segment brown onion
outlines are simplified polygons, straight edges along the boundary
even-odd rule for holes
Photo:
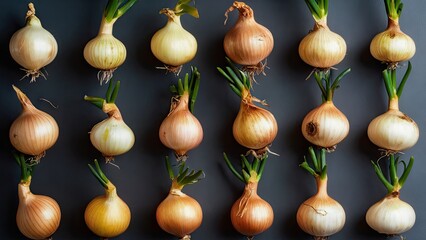
[[[59,128],[54,118],[48,114],[35,108],[29,99],[21,90],[14,86],[13,87],[22,106],[22,111],[18,118],[15,119],[10,128],[9,135],[10,141],[14,148],[25,154],[34,156],[34,160],[39,160],[45,153],[45,151],[52,147],[57,141],[59,133]]]
[[[273,34],[265,27],[257,23],[254,18],[254,12],[248,5],[243,2],[235,1],[231,7],[225,12],[226,20],[228,17],[228,13],[236,9],[239,11],[239,16],[236,24],[226,33],[223,44],[226,55],[233,61],[244,66],[248,69],[252,69],[257,70],[262,61],[269,56],[272,51],[274,44]]]

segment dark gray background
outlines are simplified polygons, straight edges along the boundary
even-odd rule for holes
[[[98,239],[85,226],[83,215],[85,207],[90,200],[104,191],[88,170],[87,164],[101,156],[90,144],[88,132],[94,124],[106,117],[102,112],[83,100],[84,94],[102,96],[107,87],[100,87],[96,79],[97,71],[88,65],[83,58],[83,45],[97,34],[102,12],[106,2],[101,0],[49,1],[34,1],[37,13],[43,24],[57,39],[59,50],[57,57],[47,68],[48,80],[39,79],[30,85],[28,79],[19,80],[23,73],[9,55],[8,42],[13,33],[24,25],[27,1],[1,1],[0,30],[0,149],[1,163],[0,186],[2,190],[0,201],[0,235],[2,239],[23,239],[15,224],[15,216],[18,203],[17,192],[20,171],[11,154],[12,148],[8,139],[9,126],[22,110],[10,85],[16,84],[31,98],[36,106],[54,116],[60,127],[60,139],[37,167],[32,184],[33,193],[50,195],[59,202],[62,212],[61,226],[54,235],[54,239]],[[149,45],[150,39],[154,32],[165,24],[166,17],[157,13],[162,7],[174,7],[176,1],[140,1],[121,19],[115,24],[114,35],[127,46],[128,54],[126,62],[115,73],[115,79],[121,80],[122,86],[117,103],[126,121],[136,134],[136,144],[130,152],[115,159],[121,170],[109,165],[104,166],[104,170],[132,211],[132,221],[127,231],[116,239],[174,239],[158,227],[155,218],[155,208],[167,194],[170,185],[163,163],[164,156],[171,153],[158,139],[157,132],[162,120],[168,114],[170,98],[168,86],[176,81],[175,77],[155,68],[161,65],[152,55]],[[304,1],[249,0],[248,4],[254,9],[257,21],[270,29],[274,36],[275,46],[268,60],[267,76],[259,76],[254,95],[261,99],[267,99],[279,125],[279,133],[271,149],[281,156],[270,156],[258,193],[273,206],[275,214],[274,225],[267,231],[255,239],[311,239],[297,227],[295,216],[299,204],[316,192],[313,178],[299,167],[309,145],[300,132],[300,124],[306,113],[320,103],[320,92],[313,80],[305,81],[312,69],[300,60],[297,50],[299,42],[313,25],[313,20]],[[348,118],[351,125],[350,134],[329,157],[329,194],[344,206],[347,216],[345,227],[331,239],[377,240],[387,238],[370,229],[364,219],[366,209],[385,195],[386,191],[374,174],[370,160],[379,158],[379,151],[367,138],[366,130],[369,122],[387,109],[387,98],[381,76],[384,66],[370,56],[369,45],[372,36],[386,28],[386,17],[383,1],[330,1],[329,28],[345,37],[348,48],[346,59],[337,66],[340,71],[350,66],[353,70],[343,81],[335,96],[335,104]],[[246,150],[236,143],[232,135],[232,124],[239,107],[239,98],[231,92],[225,80],[216,70],[216,66],[224,66],[223,36],[237,18],[237,12],[231,13],[228,25],[224,26],[224,12],[233,2],[229,0],[197,1],[201,19],[183,16],[182,23],[198,40],[199,48],[196,58],[182,70],[188,72],[190,65],[197,66],[203,76],[195,113],[203,126],[205,136],[201,145],[190,153],[188,163],[193,169],[205,169],[206,178],[196,185],[189,186],[183,190],[199,201],[203,208],[204,217],[202,226],[192,235],[194,239],[246,239],[233,229],[229,219],[230,206],[243,192],[243,185],[226,169],[221,153],[225,151],[236,161]],[[426,174],[424,129],[426,116],[424,109],[426,64],[425,2],[421,0],[406,1],[401,21],[402,29],[417,42],[417,53],[412,60],[413,71],[400,102],[400,108],[418,123],[421,132],[419,142],[402,157],[407,160],[412,154],[416,159],[415,166],[402,192],[402,198],[413,206],[417,214],[416,225],[404,235],[409,239],[420,240],[426,237],[426,193],[423,180]],[[60,108],[54,109],[38,98],[47,98]]]

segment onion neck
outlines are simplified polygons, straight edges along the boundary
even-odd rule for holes
[[[102,110],[111,118],[111,117],[117,120],[121,120],[122,122],[122,116],[116,104],[112,103],[105,103],[103,106]]]
[[[327,183],[328,179],[326,175],[324,178],[322,178],[318,176],[316,177],[317,191],[316,196],[321,197],[328,197],[327,187]]]
[[[117,191],[115,185],[110,182],[109,183],[108,181],[107,186],[105,190],[105,194],[107,199],[110,200],[116,199],[118,195],[117,196]]]
[[[28,182],[23,182],[21,181],[18,185],[18,196],[20,201],[22,201],[28,198],[28,196],[32,195],[30,188],[30,181]]]
[[[399,101],[397,96],[394,97],[389,100],[389,103],[388,110],[395,110],[399,111]]]
[[[113,31],[113,26],[116,20],[116,19],[113,20],[109,22],[104,18],[102,18],[98,35],[112,35]]]
[[[20,101],[21,105],[24,110],[33,110],[37,109],[35,107],[30,100],[20,89],[13,85],[12,86],[16,93],[19,101]]]
[[[327,17],[323,17],[322,19],[316,20],[315,19],[315,24],[313,30],[314,31],[318,30],[322,28],[326,30],[330,30],[327,24]]]
[[[171,107],[171,109],[169,115],[174,112],[182,111],[183,110],[188,110],[189,112],[189,105],[188,107],[189,101],[189,94],[188,92],[184,92],[184,94],[179,97],[178,101],[174,102]]]

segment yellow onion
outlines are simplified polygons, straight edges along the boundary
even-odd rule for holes
[[[303,38],[299,45],[299,54],[302,60],[306,63],[316,68],[329,68],[341,62],[344,58],[346,54],[346,49],[347,49],[345,41],[341,36],[336,33],[331,31],[327,25],[326,19],[322,21],[317,21],[312,31]]]
[[[318,190],[316,194],[302,203],[298,209],[297,214],[297,222],[300,228],[305,232],[315,237],[327,237],[339,232],[344,226],[346,217],[343,207],[335,200],[328,195],[327,190],[327,177],[322,179],[316,178]],[[322,239],[324,238],[317,238]]]
[[[278,130],[278,126],[275,118],[272,113],[265,109],[264,109],[244,100],[241,102],[239,111],[235,120],[233,124],[233,135],[236,141],[241,145],[255,151],[260,154],[266,151],[269,146],[271,145],[277,134]]]
[[[159,225],[163,230],[169,233],[182,239],[190,239],[184,237],[189,235],[197,229],[201,225],[203,216],[202,209],[200,205],[196,200],[182,192],[181,190],[177,189],[171,189],[167,197],[161,202],[157,208],[156,213],[156,218]]]
[[[398,235],[405,232],[409,230],[413,227],[415,223],[416,215],[414,210],[411,205],[399,199],[399,192],[395,192],[388,195],[380,201],[376,203],[367,210],[366,216],[366,220],[369,226],[378,232],[382,234],[391,235]]]
[[[305,138],[311,143],[324,148],[333,149],[339,143],[348,135],[349,131],[349,122],[345,115],[336,107],[332,101],[326,101],[318,107],[310,111],[305,117],[302,122],[302,133]]]
[[[27,96],[19,89],[15,85],[13,87],[22,106],[22,112],[14,121],[11,126],[9,132],[9,139],[14,148],[23,153],[34,156],[34,160],[38,161],[45,153],[45,151],[52,147],[57,141],[59,133],[59,128],[54,118],[48,114],[35,108]]]
[[[131,218],[131,213],[127,204],[118,196],[116,188],[106,177],[101,170],[97,161],[95,160],[96,169],[89,164],[89,166],[92,172],[105,188],[105,194],[94,198],[87,206],[85,210],[84,217],[87,227],[98,236],[104,238],[110,238],[115,237],[123,233],[129,226]]]
[[[90,132],[90,139],[93,146],[102,153],[106,160],[108,162],[113,160],[115,156],[123,154],[129,151],[133,146],[135,141],[135,137],[133,132],[131,128],[125,123],[117,106],[113,103],[105,103],[103,106],[103,111],[108,114],[108,118],[94,125]]]
[[[249,182],[246,186],[242,195],[233,205],[231,209],[231,221],[235,229],[242,234],[250,238],[251,238],[265,231],[271,227],[273,222],[274,216],[273,210],[270,204],[261,198],[257,193],[258,182]]]
[[[42,195],[35,195],[30,190],[30,182],[25,183],[21,182],[18,186],[19,203],[16,218],[17,226],[22,234],[31,239],[37,239],[42,240],[50,238],[58,228],[60,224],[61,215],[60,208],[57,202],[50,197]]]
[[[233,27],[227,32],[224,38],[223,44],[226,55],[233,61],[244,66],[249,70],[251,69],[256,70],[263,65],[260,63],[269,56],[273,49],[274,41],[272,33],[265,27],[255,21],[253,10],[248,5],[243,2],[235,1],[231,7],[225,12],[226,20],[228,17],[228,13],[236,9],[239,11],[239,16],[237,21]]]
[[[185,161],[187,157],[187,152],[197,147],[203,141],[203,131],[201,123],[198,120],[193,114],[193,110],[199,86],[200,76],[201,76],[196,67],[192,67],[191,76],[189,79],[189,73],[185,74],[185,78],[183,82],[179,78],[177,86],[172,85],[175,88],[177,95],[172,97],[172,100],[169,114],[162,122],[159,129],[159,137],[162,143],[167,147],[174,150],[178,161],[182,160]]]
[[[370,140],[372,142],[376,145],[388,151],[394,152],[398,152],[409,148],[415,145],[419,137],[419,129],[415,121],[405,114],[400,111],[399,112],[397,100],[392,100],[389,109],[385,113],[380,115],[372,120],[369,124],[367,133]]]
[[[46,77],[41,71],[41,69],[53,61],[57,55],[58,47],[57,43],[53,35],[48,31],[42,27],[40,19],[35,16],[35,9],[33,3],[28,3],[28,11],[26,15],[26,25],[12,35],[9,44],[9,48],[11,56],[17,63],[23,67],[26,72],[26,76],[31,76],[31,82],[35,81],[37,77],[41,76]]]
[[[153,36],[151,40],[151,50],[156,58],[166,65],[166,68],[171,71],[180,71],[181,66],[190,61],[195,57],[197,50],[197,42],[194,36],[189,32],[183,28],[181,24],[180,15],[176,15],[173,11],[167,9],[161,11],[168,16],[168,20],[165,26],[157,31]]]

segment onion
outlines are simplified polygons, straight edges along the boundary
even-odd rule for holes
[[[300,228],[305,232],[311,235],[316,239],[328,239],[326,238],[338,232],[344,227],[346,216],[343,207],[335,200],[328,195],[327,190],[327,183],[328,179],[326,169],[325,149],[321,147],[321,153],[317,155],[316,154],[312,147],[308,149],[314,165],[314,169],[310,167],[306,159],[300,166],[306,170],[314,176],[317,184],[317,193],[302,203],[298,209],[297,214],[297,222]]]
[[[407,70],[400,83],[397,87],[396,74],[396,69],[387,69],[382,72],[389,100],[388,110],[383,114],[373,119],[368,126],[368,137],[374,144],[384,149],[387,153],[398,152],[409,148],[415,145],[419,137],[419,130],[417,125],[414,120],[399,110],[399,100],[406,82],[410,74],[412,67],[410,62],[407,69]]]
[[[57,141],[59,134],[59,128],[54,118],[48,114],[35,108],[29,99],[20,89],[15,86],[12,86],[15,91],[22,106],[22,112],[13,122],[9,131],[9,138],[13,147],[20,152],[34,156],[33,159],[37,162],[45,155],[45,151],[52,147]]]
[[[105,188],[105,195],[102,195],[95,198],[87,205],[84,215],[85,222],[88,228],[96,235],[103,238],[111,238],[119,235],[126,231],[130,223],[131,217],[131,213],[129,208],[125,202],[117,195],[116,187],[109,181],[103,173],[97,161],[95,159],[95,169],[89,164],[90,169],[94,175]]]
[[[98,74],[98,79],[101,85],[105,82],[106,83],[111,79],[115,70],[124,63],[126,56],[126,47],[122,42],[113,36],[113,25],[126,11],[130,9],[137,0],[128,0],[123,3],[123,1],[113,0],[108,0],[108,3],[105,8],[99,30],[98,35],[87,43],[84,48],[84,58],[91,66],[100,70]]]
[[[245,188],[242,195],[233,205],[230,213],[231,221],[235,229],[240,233],[244,235],[249,239],[253,239],[255,235],[257,235],[265,231],[271,227],[273,223],[274,215],[271,205],[260,197],[257,193],[258,183],[262,176],[267,158],[266,154],[260,158],[255,157],[250,163],[244,155],[241,155],[242,165],[242,174],[237,172],[225,153],[224,154],[224,158],[228,167],[237,178],[245,184]]]
[[[155,33],[151,39],[151,50],[155,57],[165,65],[164,68],[168,71],[176,73],[178,75],[183,65],[189,62],[195,57],[197,50],[197,42],[195,37],[189,32],[182,27],[180,18],[183,14],[187,13],[196,18],[200,18],[196,8],[188,5],[188,1],[179,1],[173,10],[165,8],[160,11],[160,14],[165,14],[168,18],[166,25],[157,31]]]
[[[344,58],[346,54],[346,49],[347,49],[345,41],[340,35],[330,30],[327,24],[328,4],[324,4],[322,0],[317,0],[313,1],[305,1],[307,4],[315,21],[314,27],[302,40],[299,45],[299,55],[304,62],[316,68],[325,69],[331,68],[341,62]]]
[[[400,199],[400,191],[404,184],[413,166],[414,161],[414,157],[411,157],[408,165],[397,157],[396,160],[394,154],[389,154],[389,173],[387,178],[384,173],[383,173],[379,164],[372,161],[371,162],[379,179],[388,190],[388,194],[380,201],[369,208],[366,214],[366,221],[370,227],[380,233],[388,235],[399,235],[409,230],[414,226],[416,217],[414,209],[407,203]],[[397,176],[398,171],[397,166],[402,164],[404,167],[401,177]]]
[[[253,102],[258,102],[264,105],[268,105],[264,102],[251,95],[250,91],[251,85],[251,79],[247,73],[240,70],[235,67],[229,58],[226,58],[229,65],[226,69],[226,73],[222,68],[217,68],[220,73],[227,79],[231,88],[241,99],[240,108],[236,118],[235,119],[233,125],[233,134],[236,141],[241,145],[248,148],[251,153],[255,156],[266,154],[269,149],[278,132],[278,125],[272,113],[267,110],[253,104]]]
[[[61,213],[59,205],[55,200],[48,196],[33,194],[30,189],[31,179],[34,163],[32,162],[27,163],[22,154],[18,155],[14,155],[21,168],[21,180],[18,186],[19,203],[16,217],[16,221],[18,228],[22,234],[31,239],[47,239],[51,237],[59,227],[61,218]]]
[[[334,151],[338,143],[345,139],[349,132],[349,122],[345,115],[334,105],[333,98],[335,89],[338,88],[341,80],[350,70],[350,67],[344,71],[334,80],[331,79],[331,69],[325,70],[318,70],[314,72],[315,79],[322,93],[322,97],[323,103],[319,106],[309,112],[304,118],[302,122],[302,127],[301,127],[303,136],[311,143],[326,149],[329,151]]]
[[[234,62],[244,66],[249,71],[263,71],[264,66],[261,62],[269,56],[273,49],[274,41],[272,33],[265,27],[257,23],[254,18],[254,12],[248,5],[243,2],[234,1],[233,5],[225,12],[226,19],[225,24],[228,17],[228,13],[236,9],[239,11],[239,16],[237,21],[233,27],[227,32],[224,38],[223,44],[226,55]]]
[[[177,96],[173,96],[169,114],[162,122],[159,129],[159,137],[162,143],[167,147],[174,150],[178,161],[185,161],[187,158],[187,152],[197,147],[202,142],[203,136],[203,130],[201,125],[197,118],[192,113],[198,91],[200,78],[200,74],[196,68],[193,67],[190,80],[187,73],[183,84],[181,79],[179,79],[177,89],[174,85],[174,90],[177,91]]]
[[[200,204],[194,199],[181,191],[185,185],[197,182],[204,173],[200,170],[196,172],[185,168],[185,164],[183,161],[179,167],[179,172],[177,176],[175,176],[171,167],[168,157],[166,157],[166,165],[172,184],[169,194],[158,206],[156,212],[156,218],[159,225],[163,230],[183,240],[187,240],[190,239],[190,234],[196,230],[201,225],[203,216]]]
[[[105,99],[94,97],[85,96],[84,99],[91,102],[103,110],[108,116],[108,118],[94,125],[90,132],[90,139],[93,146],[102,153],[107,163],[113,161],[115,156],[123,154],[129,151],[133,147],[135,140],[135,136],[132,130],[124,121],[118,108],[114,102],[118,93],[120,82],[117,81],[113,90],[111,81]]]
[[[23,67],[26,74],[24,77],[31,76],[30,82],[35,81],[37,77],[42,76],[46,78],[45,74],[40,70],[53,61],[57,55],[58,47],[56,40],[52,34],[42,27],[40,19],[35,16],[35,9],[33,3],[28,3],[28,10],[26,16],[26,25],[22,28],[13,34],[10,40],[9,47],[10,53],[12,57],[17,63]]]
[[[412,58],[416,52],[416,48],[415,43],[411,37],[401,31],[399,23],[399,18],[402,11],[403,5],[400,1],[385,0],[385,4],[387,12],[388,18],[388,25],[386,30],[376,35],[372,40],[370,46],[370,51],[373,57],[380,61],[388,63],[391,67],[397,64],[402,61],[406,61]]]
[[[332,101],[326,101],[316,108],[312,110],[307,114],[303,120],[302,125],[302,133],[305,138],[310,142],[315,145],[329,149],[333,149],[339,143],[348,136],[350,125],[349,127],[349,122],[345,115],[336,107]]]

